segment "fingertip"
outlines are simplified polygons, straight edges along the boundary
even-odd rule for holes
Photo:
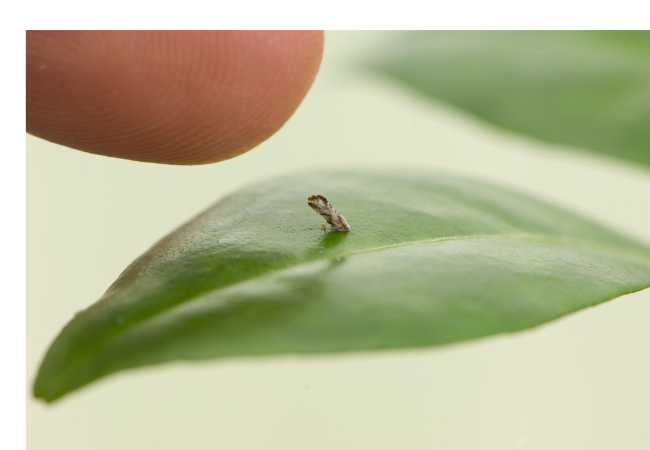
[[[29,31],[27,35],[27,131],[44,139],[91,153],[140,161],[173,164],[206,164],[231,158],[251,149],[271,136],[287,121],[302,101],[314,80],[322,57],[323,33],[319,31]]]

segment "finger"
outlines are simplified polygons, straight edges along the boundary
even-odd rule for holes
[[[204,164],[231,158],[249,150],[268,138],[284,124],[297,108],[313,82],[321,60],[324,34],[319,31],[27,31],[27,132],[44,139],[91,153],[142,161],[173,164]]]

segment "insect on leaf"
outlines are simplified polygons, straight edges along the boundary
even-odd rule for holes
[[[331,229],[335,231],[346,231],[350,230],[350,226],[344,216],[343,216],[334,209],[326,198],[321,195],[313,195],[308,198],[308,205],[326,220],[327,224],[331,225]],[[326,224],[322,226],[325,228]]]

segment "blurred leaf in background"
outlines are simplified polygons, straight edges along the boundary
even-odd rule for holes
[[[650,286],[650,249],[579,217],[534,199],[488,184],[434,172],[344,170],[290,175],[251,186],[230,196],[163,239],[130,265],[97,303],[75,316],[51,346],[39,371],[34,390],[36,396],[51,401],[94,380],[120,370],[167,361],[285,353],[316,353],[439,345],[532,327],[572,312]],[[307,196],[324,193],[349,221],[352,231],[326,233],[321,230],[322,219],[307,206]]]
[[[589,149],[650,166],[650,31],[422,31],[401,33],[399,38],[385,48],[369,65],[428,96],[462,108],[496,125],[547,141]]]

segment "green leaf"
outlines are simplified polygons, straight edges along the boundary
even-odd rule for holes
[[[391,46],[382,49],[382,55],[370,64],[376,69],[428,96],[448,102],[496,125],[533,136],[542,140],[585,148],[650,166],[650,37],[650,31],[508,31],[502,32],[486,31],[428,32],[407,32]]]
[[[438,345],[532,327],[580,309],[650,286],[650,250],[599,226],[537,200],[490,185],[439,173],[393,171],[365,172],[347,171],[295,174],[252,186],[227,198],[160,241],[127,268],[98,302],[73,318],[51,346],[40,369],[34,388],[35,395],[50,401],[103,376],[120,370],[168,361],[269,354],[334,352]],[[323,193],[351,225],[351,231],[326,233],[320,229],[323,221],[307,204],[307,196]]]

